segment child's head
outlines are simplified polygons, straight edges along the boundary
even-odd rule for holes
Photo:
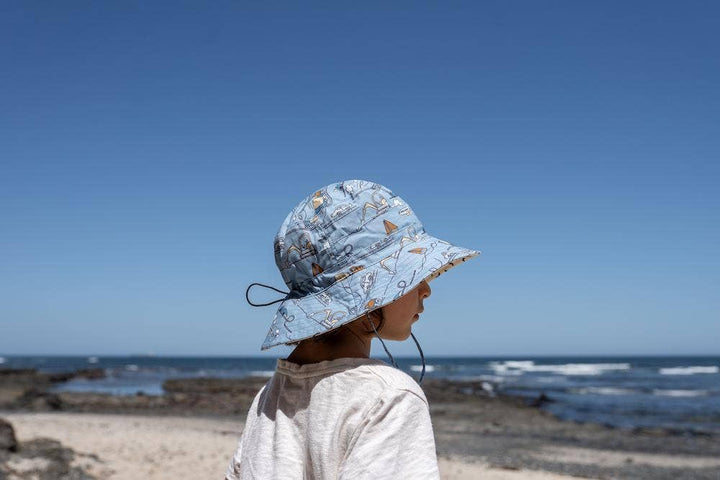
[[[327,334],[345,326],[343,332],[360,333],[369,329],[383,339],[404,340],[411,334],[411,327],[423,309],[422,302],[430,293],[428,281],[480,252],[451,245],[426,233],[424,227],[406,202],[382,185],[362,180],[352,180],[329,185],[317,191],[298,204],[288,215],[278,231],[274,245],[276,263],[286,284],[290,290],[278,309],[262,348],[266,349],[279,344],[293,344],[316,336],[321,342],[347,333]]]

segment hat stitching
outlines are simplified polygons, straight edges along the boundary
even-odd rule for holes
[[[283,237],[298,230],[319,230],[323,233],[321,240],[328,240],[327,228],[339,221],[345,216],[360,208],[353,204],[353,208],[341,216],[332,219],[321,225],[315,225],[311,228],[304,228],[298,224],[285,231]],[[362,231],[366,225],[375,219],[386,214],[388,210],[402,206],[400,205],[390,205],[389,201],[398,197],[396,194],[388,200],[388,208],[382,212],[377,214],[371,218],[363,221],[358,225],[356,231],[350,233],[333,241],[335,244],[340,243],[355,233]],[[281,236],[279,231],[276,236],[277,237]]]
[[[297,224],[286,230],[282,236],[283,240],[289,234],[299,230],[305,232],[310,232],[317,229],[321,233],[319,240],[324,242],[329,245],[328,235],[326,229],[346,215],[360,208],[355,206],[343,215],[328,222],[322,225],[312,224],[308,228],[306,220],[303,220],[303,227]],[[365,226],[370,222],[379,217],[386,214],[389,210],[395,207],[402,207],[404,204],[396,202],[391,205],[391,201],[399,196],[390,194],[392,195],[386,201],[386,207],[371,218],[365,221],[358,226],[356,232],[352,232],[340,238],[333,241],[334,245],[340,243],[348,238],[355,233],[362,231]],[[313,255],[317,258],[320,253],[330,250],[330,257],[337,258],[331,248],[326,248],[319,250],[315,244],[308,238],[308,243],[311,248],[306,250],[313,252],[306,255],[302,255],[302,249],[293,244],[300,253],[301,257],[295,261],[290,263],[287,262],[283,264],[281,270],[287,270],[304,260],[309,256]],[[280,240],[280,232],[277,233],[275,245],[278,255],[285,246],[285,242]],[[371,245],[361,256],[355,257],[354,262],[362,259],[376,251],[380,251],[383,247],[373,250]],[[303,283],[313,285],[312,277]],[[325,208],[324,202],[319,208]],[[404,229],[413,226],[408,224]],[[303,204],[303,209],[307,204],[307,202]],[[375,190],[382,191],[381,187]],[[350,259],[345,261],[350,264]],[[285,257],[289,258],[286,252]],[[323,193],[327,194],[326,189]],[[304,238],[301,234],[300,239]],[[296,212],[294,216],[298,216]]]
[[[381,185],[374,182],[362,180],[353,180],[349,181],[345,181],[341,182],[334,187],[340,190],[345,194],[349,194],[352,199],[353,199],[361,193],[367,190],[374,189],[379,189],[386,188]],[[354,182],[356,183],[358,189],[356,191],[351,182]]]
[[[348,260],[344,263],[340,265],[340,270],[336,275],[346,274],[347,275],[325,287],[321,290],[317,292],[304,294],[294,298],[306,297],[320,294],[332,287],[337,283],[343,281],[358,272],[373,267],[388,257],[383,258],[372,264],[362,266],[363,268],[353,271],[342,271],[346,265],[350,265],[382,250],[395,243],[394,238],[401,233],[409,229],[413,225],[409,225],[399,229],[388,237],[387,245],[374,249],[370,246],[359,256],[353,257],[352,261]],[[298,288],[293,289],[289,284],[288,287],[292,289],[288,296],[289,298],[293,291],[300,293],[307,290],[308,285],[313,286],[315,277],[310,277],[302,282],[294,285]],[[396,250],[402,252],[403,244]],[[417,237],[425,234],[424,230],[422,233],[416,234]],[[296,261],[289,268],[295,267]],[[413,242],[419,241],[417,240],[410,240]]]
[[[341,257],[338,264],[332,265],[342,268],[346,265],[361,260],[366,257],[382,250],[390,244],[395,243],[395,237],[401,233],[408,230],[414,230],[415,232],[412,236],[417,236],[425,232],[424,227],[421,226],[419,233],[414,225],[410,224],[395,231],[381,240],[373,243],[360,253],[350,258],[347,256]],[[339,257],[330,249],[326,248],[322,250],[315,249],[315,256],[318,257],[320,253],[330,250],[330,255],[334,260]],[[349,234],[333,242],[337,244],[350,237],[353,234]],[[307,258],[307,256],[294,262],[282,270],[284,270]],[[403,245],[403,238],[399,241],[401,248]],[[326,238],[320,240],[328,241]]]
[[[286,297],[286,300],[294,300],[297,298],[311,298],[320,295],[337,284],[342,282],[346,282],[350,277],[363,270],[368,270],[378,265],[382,261],[386,259],[384,258],[366,266],[362,270],[358,270],[350,273],[345,277],[340,280],[338,280],[332,284],[317,292],[305,294],[300,297],[291,298],[290,296]],[[418,234],[419,237],[423,237],[411,241],[414,243],[421,241],[422,238],[431,237],[425,232]],[[404,247],[401,247],[396,250],[401,252]]]
[[[351,213],[360,208],[364,208],[366,206],[360,207],[354,204],[344,204],[338,205],[338,208],[345,206],[350,208],[346,211],[342,212],[339,217],[334,217],[330,214],[331,219],[327,222],[323,224],[316,224],[304,218],[305,213],[305,209],[312,200],[310,196],[310,201],[302,203],[296,206],[288,217],[295,217],[294,219],[297,223],[285,232],[286,235],[297,229],[304,230],[324,229]],[[382,188],[376,188],[372,186],[370,187],[350,194],[352,199],[364,190],[376,190],[380,192],[384,191],[388,193],[389,198],[385,199],[387,206],[384,210],[368,220],[363,216],[363,221],[358,228],[359,231],[369,222],[381,215],[385,213],[391,208],[404,205],[391,204],[391,200],[399,197],[389,190]],[[314,210],[323,209],[324,211],[328,205],[324,202]],[[315,193],[323,192],[329,196],[325,188]],[[374,183],[378,187],[382,186]],[[302,222],[302,227],[299,223]]]
[[[391,204],[391,201],[399,196],[393,194],[386,199],[384,198],[386,206],[382,211],[376,210],[379,212],[369,219],[366,219],[364,211],[363,215],[359,229],[360,229],[368,223],[379,216],[384,215],[389,210],[400,205]],[[352,206],[352,209],[342,213],[338,216],[333,218],[331,213],[330,216],[330,220],[321,226],[324,228],[340,220],[345,216],[361,208],[366,209],[368,204],[367,203],[362,207],[352,204],[344,204],[338,205],[338,209],[344,205],[348,205]]]

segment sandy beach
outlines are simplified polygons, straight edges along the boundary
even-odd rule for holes
[[[164,394],[160,396],[57,392],[48,387],[64,378],[48,378],[34,371],[6,372],[0,386],[0,417],[10,422],[21,448],[16,452],[0,451],[0,473],[14,480],[34,478],[33,469],[55,458],[55,472],[71,472],[43,478],[70,480],[113,479],[221,479],[236,446],[250,402],[265,378],[226,379],[199,378],[168,380],[163,384]],[[561,479],[572,478],[674,480],[717,480],[720,476],[720,438],[716,435],[655,428],[620,429],[605,425],[564,421],[516,397],[484,395],[478,383],[430,379],[422,384],[429,401],[442,477],[446,479]],[[57,442],[42,441],[43,437]]]
[[[243,423],[239,419],[166,416],[74,413],[6,413],[1,414],[15,426],[17,438],[21,442],[43,437],[55,438],[75,451],[73,464],[95,477],[116,480],[132,480],[143,478],[148,480],[222,478]],[[679,467],[691,469],[711,469],[720,467],[720,459],[689,455],[681,456],[573,448],[548,448],[538,454],[559,463],[621,465],[628,463],[660,467]],[[591,477],[580,477],[541,471],[494,466],[481,460],[441,454],[439,461],[442,479],[467,480],[480,478],[492,480],[554,480]]]
[[[95,477],[115,480],[215,479],[222,479],[243,423],[236,419],[177,417],[156,417],[136,415],[70,413],[7,413],[2,415],[14,424],[19,442],[41,437],[50,437],[58,440],[75,451],[74,465],[82,468]],[[535,480],[546,480],[578,478],[550,473],[494,468],[486,464],[449,457],[440,457],[442,479],[466,480],[481,478],[500,480],[528,479]]]

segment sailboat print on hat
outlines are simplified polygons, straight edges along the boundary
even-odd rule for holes
[[[346,313],[341,311],[336,311],[334,312],[330,309],[323,309],[323,310],[309,314],[308,317],[330,329],[334,324],[343,319],[346,315]]]
[[[393,263],[393,268],[388,267],[388,262],[394,259],[395,261],[399,257],[400,251],[401,250],[396,250],[393,254],[381,260],[379,263],[381,267],[389,272],[394,275],[396,271]]]
[[[288,268],[291,264],[317,254],[317,250],[311,242],[310,239],[310,234],[307,230],[300,235],[298,244],[292,243],[290,247],[287,248],[285,256],[286,256],[286,263],[283,268]]]
[[[312,199],[312,203],[313,207],[316,211],[324,202],[324,197],[323,199],[322,191],[317,191],[314,195]]]
[[[385,197],[378,193],[373,193],[371,197],[370,201],[366,201],[363,207],[362,218],[362,222],[366,222],[366,214],[368,209],[371,209],[375,211],[375,215],[371,218],[375,218],[380,215],[384,214],[388,211],[389,207],[388,201]]]
[[[397,230],[397,226],[391,222],[387,220],[383,220],[383,222],[385,229],[387,235],[388,235],[394,231]]]

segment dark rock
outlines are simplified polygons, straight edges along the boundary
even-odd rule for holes
[[[225,378],[200,377],[198,378],[182,378],[166,380],[163,384],[163,390],[168,393],[185,393],[208,394],[228,393],[233,394],[251,394],[254,396],[258,391],[268,380],[267,378],[257,377],[250,377],[241,379]]]
[[[31,369],[0,369],[0,385],[6,386],[9,385],[36,385],[47,384],[49,380],[47,375],[40,373],[35,369]]]
[[[63,409],[63,403],[60,396],[54,393],[48,392],[42,389],[32,388],[28,388],[15,402],[14,408],[27,409],[34,411],[55,411]]]
[[[41,438],[25,442],[17,453],[0,453],[0,478],[10,477],[14,479],[67,480],[94,480],[95,477],[91,476],[81,468],[70,466],[76,453],[55,440]]]
[[[47,379],[51,383],[62,383],[66,382],[70,380],[76,376],[74,372],[61,372],[55,373],[45,374]]]
[[[81,378],[93,380],[106,377],[106,373],[104,369],[100,368],[84,368],[71,372],[64,372],[48,374],[48,380],[52,383],[61,383],[66,382],[75,378]]]
[[[37,369],[29,368],[18,369],[12,368],[0,368],[0,378],[7,378],[19,376],[33,376],[37,374]]]
[[[540,394],[540,395],[529,403],[529,406],[534,407],[540,407],[547,403],[551,403],[555,401],[553,400],[543,393]]]
[[[9,369],[0,369],[0,385],[22,385],[45,386],[52,384],[66,382],[74,378],[98,379],[106,376],[105,370],[101,368],[86,368],[75,371],[67,372],[42,373],[33,368],[17,369]]]
[[[0,450],[9,451],[13,452],[17,451],[18,446],[13,427],[9,422],[2,418],[0,418]]]
[[[85,369],[80,369],[75,372],[75,377],[83,378],[92,380],[97,379],[106,378],[106,373],[105,369],[99,368],[83,368]]]

